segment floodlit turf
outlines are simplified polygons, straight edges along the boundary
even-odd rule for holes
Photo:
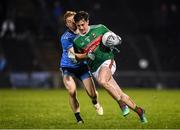
[[[134,89],[126,89],[125,92],[132,97],[132,99],[136,101],[136,103],[144,107],[146,111],[148,120],[148,124],[141,124],[137,115],[132,111],[126,118],[122,116],[122,114],[118,107],[117,103],[103,90],[99,90],[100,100],[103,106],[104,110],[104,116],[98,116],[93,108],[90,100],[86,94],[85,90],[78,90],[78,97],[80,102],[81,110],[81,114],[85,122],[84,124],[76,124],[74,116],[69,106],[68,101],[68,96],[66,90],[61,89],[51,90],[14,90],[0,89],[0,128],[7,129],[11,128],[18,129],[27,128],[38,129],[42,128],[44,129],[48,128],[57,129],[87,129],[85,128],[94,129],[94,128],[101,129],[120,129],[127,128],[125,129],[136,128],[140,129],[151,128],[160,128],[158,129],[167,128],[180,128],[180,90],[162,90]]]

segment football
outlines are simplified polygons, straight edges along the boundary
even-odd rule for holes
[[[122,41],[120,37],[113,32],[109,31],[110,32],[107,32],[103,35],[102,40],[102,42],[105,46],[110,47],[115,46],[121,44]]]

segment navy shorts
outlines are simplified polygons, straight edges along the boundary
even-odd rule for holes
[[[87,65],[83,65],[83,66],[75,68],[63,67],[60,68],[60,69],[62,72],[63,77],[65,75],[75,76],[77,78],[82,81],[83,80],[87,78],[92,77],[91,73]]]

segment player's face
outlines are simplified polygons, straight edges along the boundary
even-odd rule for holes
[[[66,25],[70,30],[74,31],[78,28],[76,27],[73,17],[74,19],[74,15],[71,16],[66,19]]]
[[[89,28],[89,21],[81,20],[77,22],[76,21],[76,25],[78,29],[81,34],[86,34]]]

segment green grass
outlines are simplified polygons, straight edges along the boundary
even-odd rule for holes
[[[68,101],[68,96],[67,91],[62,89],[50,90],[22,90],[0,89],[0,129],[9,129],[36,128],[41,129],[39,128],[47,129],[45,128],[60,129],[58,128],[65,129],[87,129],[85,128],[94,129],[94,128],[101,129],[120,129],[127,128],[125,129],[136,128],[140,129],[151,128],[160,128],[158,129],[167,128],[180,128],[180,90],[163,90],[159,91],[150,89],[126,89],[125,92],[135,100],[137,104],[142,105],[145,109],[148,120],[148,124],[141,124],[137,115],[132,111],[126,118],[122,116],[122,114],[118,107],[117,103],[103,90],[99,90],[100,101],[103,106],[104,110],[104,116],[98,116],[95,111],[93,107],[89,98],[84,90],[78,90],[78,96],[81,108],[81,114],[85,122],[84,124],[80,125],[76,124],[74,116],[70,108]]]

